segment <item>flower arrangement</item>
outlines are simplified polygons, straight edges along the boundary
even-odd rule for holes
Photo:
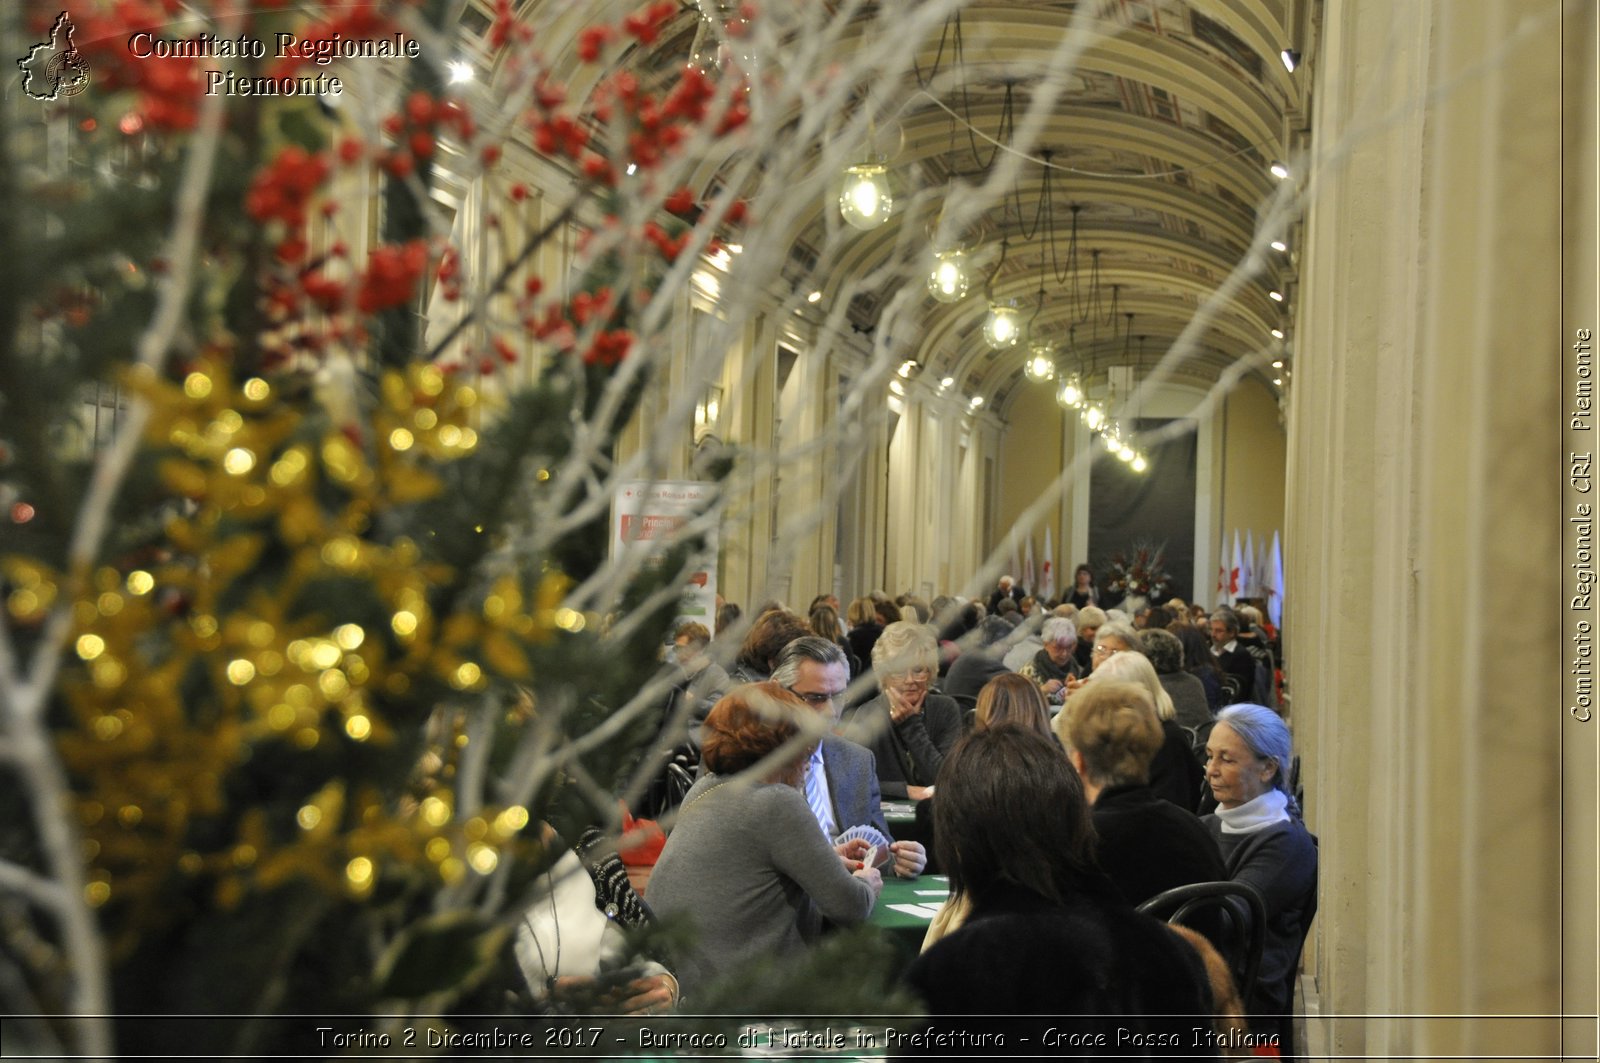
[[[1116,594],[1158,597],[1167,592],[1171,578],[1164,568],[1164,553],[1162,548],[1143,544],[1134,546],[1131,552],[1118,551],[1111,556],[1107,571],[1107,589]]]

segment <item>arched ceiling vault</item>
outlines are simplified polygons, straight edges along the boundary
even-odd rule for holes
[[[1043,83],[1042,73],[1085,0],[970,0],[960,5],[961,59],[956,62],[951,25],[916,43],[917,69],[895,84],[861,84],[856,96],[904,101],[887,121],[893,127],[890,166],[898,212],[887,224],[821,251],[840,227],[831,197],[796,205],[790,240],[791,283],[847,297],[849,321],[860,330],[874,330],[889,299],[904,285],[916,285],[911,346],[925,373],[952,377],[1002,411],[1022,386],[1026,349],[990,352],[979,334],[987,305],[981,283],[1005,236],[1007,258],[992,280],[996,298],[1017,300],[1026,319],[1036,306],[1042,277],[1048,299],[1033,322],[1035,334],[1063,349],[1088,293],[1091,251],[1099,251],[1100,309],[1110,315],[1111,285],[1118,285],[1116,320],[1077,329],[1077,353],[1090,352],[1095,369],[1122,363],[1148,373],[1240,260],[1253,240],[1257,212],[1277,184],[1266,167],[1288,156],[1288,135],[1309,110],[1307,70],[1291,73],[1279,62],[1279,50],[1311,51],[1318,0],[1099,0],[1088,23],[1094,35],[1073,69],[1050,83],[1061,88],[1018,173],[1015,191],[981,210],[956,236],[972,255],[975,279],[970,295],[953,307],[922,294],[922,267],[882,269],[912,248],[928,246],[947,188],[982,184],[996,151],[990,138],[1005,139],[1004,114],[1008,90],[1020,120]],[[1266,293],[1292,279],[1287,256],[1274,259],[1214,316],[1174,378],[1203,390],[1240,358],[1269,348],[1284,311]],[[661,77],[682,64],[702,26],[700,11],[733,10],[733,0],[687,0],[652,49],[635,49],[628,62]],[[861,7],[862,21],[839,37],[845,50],[884,32],[888,0]],[[1073,204],[1077,205],[1079,301],[1075,306],[1056,274],[1066,263]],[[1039,159],[1048,151],[1052,226],[1033,228],[1045,181]],[[570,23],[583,5],[521,0],[523,11],[549,7]],[[481,26],[494,0],[466,0]],[[709,187],[717,160],[707,160],[703,172]],[[808,272],[821,257],[827,275]],[[842,129],[850,112],[829,121]]]

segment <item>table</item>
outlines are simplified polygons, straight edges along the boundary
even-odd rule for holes
[[[898,840],[909,838],[915,824],[916,802],[908,800],[882,800],[881,808],[892,835]]]
[[[924,875],[915,879],[903,879],[891,876],[885,877],[883,891],[868,923],[884,931],[901,951],[907,963],[919,953],[928,928],[936,912],[949,896],[949,879],[942,875]]]

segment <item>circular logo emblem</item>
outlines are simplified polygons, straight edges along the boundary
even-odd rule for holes
[[[80,52],[76,50],[57,54],[49,62],[46,72],[47,81],[55,87],[57,95],[67,97],[76,96],[86,90],[91,80],[90,67]]]

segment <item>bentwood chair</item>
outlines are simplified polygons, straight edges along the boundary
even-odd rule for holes
[[[1164,891],[1138,906],[1139,911],[1201,932],[1212,942],[1227,961],[1241,999],[1248,1001],[1256,982],[1265,940],[1265,906],[1260,894],[1248,884],[1230,881],[1191,883]]]

